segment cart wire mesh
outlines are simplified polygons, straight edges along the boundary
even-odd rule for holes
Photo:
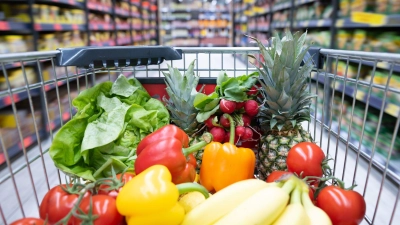
[[[57,56],[61,51],[20,53],[0,55],[0,70],[4,79],[0,96],[1,114],[13,117],[10,127],[1,127],[0,138],[1,148],[0,163],[0,224],[6,224],[23,217],[38,217],[38,208],[46,192],[55,185],[65,182],[65,176],[54,165],[48,153],[54,135],[76,112],[72,105],[72,100],[81,92],[101,82],[116,79],[118,75],[133,76],[145,84],[163,84],[163,71],[168,71],[166,63],[183,71],[195,59],[195,72],[200,78],[200,83],[213,83],[222,69],[230,76],[238,76],[256,71],[247,54],[254,54],[260,59],[258,48],[180,48],[182,52],[182,60],[169,60],[157,65],[126,66],[116,63],[114,67],[104,68],[79,68],[72,66],[57,67]],[[318,62],[310,75],[309,91],[318,96],[312,102],[311,122],[303,124],[329,157],[334,158],[329,162],[335,176],[341,178],[349,186],[357,184],[355,190],[363,195],[367,203],[367,211],[363,224],[396,224],[400,219],[400,210],[397,206],[399,201],[400,189],[400,149],[399,145],[400,91],[396,85],[400,71],[400,55],[392,54],[320,49],[317,53]]]

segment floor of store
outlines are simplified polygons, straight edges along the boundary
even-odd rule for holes
[[[361,158],[357,161],[357,153],[350,149],[347,149],[345,144],[338,142],[336,138],[327,132],[321,132],[320,125],[312,123],[310,125],[304,124],[305,128],[309,129],[314,138],[328,154],[331,157],[337,159],[330,162],[332,167],[335,167],[335,175],[344,180],[349,187],[354,180],[358,186],[354,189],[361,193],[363,193],[367,200],[367,215],[371,220],[375,215],[374,224],[389,224],[389,220],[396,221],[400,221],[400,207],[397,207],[395,212],[392,211],[398,194],[398,187],[394,186],[393,183],[386,179],[382,180],[382,173],[369,165],[369,162]],[[60,182],[65,183],[65,176],[56,169],[47,151],[51,143],[51,139],[41,141],[41,147],[37,146],[29,150],[25,155],[20,157],[12,163],[11,167],[14,172],[19,171],[12,179],[8,179],[1,184],[0,201],[8,205],[2,204],[2,216],[8,223],[24,216],[21,209],[22,208],[25,216],[38,216],[38,206],[48,189],[56,185]],[[229,71],[235,68],[249,69],[250,68],[237,58],[236,59],[229,54],[210,56],[201,54],[186,56],[185,61],[176,62],[172,63],[174,67],[187,67],[192,60],[197,59],[197,68],[205,70],[199,73],[201,77],[213,77],[217,75],[217,71],[206,70],[209,68],[218,70],[223,69],[228,70],[228,74],[235,75],[241,75],[241,72],[237,72]],[[148,72],[138,72],[137,76],[157,77],[163,75],[157,71],[152,71]],[[0,177],[6,177],[10,171],[6,168],[0,171]],[[165,62],[160,68],[166,68]],[[19,169],[22,165],[29,165],[26,167]],[[19,189],[17,196],[15,189]],[[377,210],[374,206],[378,205]],[[367,224],[365,221],[361,224]]]

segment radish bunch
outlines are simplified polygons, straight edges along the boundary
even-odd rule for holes
[[[230,135],[229,131],[230,123],[228,119],[222,115],[226,113],[231,115],[235,123],[235,144],[239,141],[248,141],[253,139],[253,129],[250,125],[252,120],[258,113],[259,107],[258,103],[254,100],[250,99],[243,102],[237,102],[224,99],[220,99],[219,108],[221,112],[211,116],[205,121],[205,125],[207,126],[208,130],[213,136],[215,141],[223,143],[224,142],[229,142]]]
[[[222,115],[224,114],[228,114],[233,118],[235,127],[235,142],[253,140],[253,131],[256,131],[250,126],[252,119],[259,113],[259,105],[255,100],[259,92],[256,85],[259,74],[256,72],[246,75],[235,77],[229,76],[222,70],[216,81],[216,85],[212,93],[197,93],[194,100],[194,107],[199,111],[196,116],[197,122],[206,124],[207,130],[214,136],[214,141],[221,142],[228,142],[230,134],[229,130],[230,126],[230,121]]]

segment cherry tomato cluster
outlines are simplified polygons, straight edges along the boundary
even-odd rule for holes
[[[87,224],[88,221],[92,221],[94,225],[121,225],[126,224],[123,216],[118,213],[116,206],[116,198],[123,185],[134,177],[134,173],[127,172],[122,174],[117,174],[116,177],[105,182],[99,182],[99,185],[94,185],[93,189],[87,190],[79,189],[84,185],[66,185],[64,184],[55,186],[47,192],[42,201],[39,208],[39,212],[40,218],[24,218],[13,222],[11,225],[41,225],[46,224],[50,225],[62,222],[61,224],[76,225]],[[76,208],[77,203],[79,204],[78,208]]]
[[[274,182],[280,179],[283,179],[285,175],[292,174],[305,179],[309,183],[310,197],[314,204],[326,212],[334,225],[355,224],[360,224],[364,217],[366,210],[366,204],[363,196],[351,188],[347,189],[344,186],[344,182],[335,177],[330,176],[331,174],[326,171],[327,167],[327,160],[323,151],[319,146],[314,143],[308,142],[301,142],[292,147],[288,153],[287,162],[288,171],[274,171],[266,179],[267,182]],[[336,185],[325,183],[329,180],[334,180]]]

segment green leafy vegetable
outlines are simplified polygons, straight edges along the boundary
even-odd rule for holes
[[[237,102],[242,102],[250,99],[246,92],[256,83],[258,76],[258,72],[254,72],[248,75],[244,75],[236,77],[230,77],[222,70],[217,78],[215,90],[211,94],[207,95],[203,93],[197,93],[194,100],[194,107],[198,110],[200,110],[195,119],[199,122],[203,122],[219,110],[219,103],[221,99],[225,99]]]
[[[136,158],[136,148],[141,139],[155,130],[169,123],[169,112],[159,100],[152,98],[136,78],[132,78],[128,79],[121,74],[114,83],[110,82],[104,82],[82,92],[73,100],[73,104],[77,111],[76,115],[60,129],[56,135],[50,148],[49,153],[56,166],[65,173],[93,181],[100,178],[110,176],[112,167],[118,174],[126,169],[133,170],[133,165]]]

